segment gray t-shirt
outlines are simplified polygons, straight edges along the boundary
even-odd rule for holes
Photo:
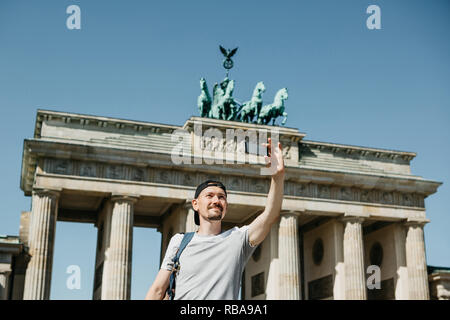
[[[256,247],[252,247],[249,243],[248,236],[248,225],[239,228],[235,227],[218,235],[206,236],[201,236],[196,233],[182,253],[180,257],[180,270],[176,279],[175,300],[237,300],[238,298],[242,273],[247,262]],[[172,260],[178,249],[184,234],[177,233],[170,240],[161,268],[168,270],[172,270],[173,262]]]

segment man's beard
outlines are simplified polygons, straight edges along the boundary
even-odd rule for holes
[[[220,212],[218,211],[215,212],[215,214],[211,214],[208,210],[208,219],[211,220],[215,221],[223,219],[222,218],[223,212],[223,208],[219,207],[214,207],[209,209],[214,209],[216,208],[220,210]]]

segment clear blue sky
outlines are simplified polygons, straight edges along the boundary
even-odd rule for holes
[[[426,199],[427,214],[431,222],[425,228],[426,252],[429,265],[450,266],[450,213],[448,202],[450,195],[449,145],[450,133],[450,1],[353,1],[279,1],[137,1],[86,1],[70,0],[39,1],[1,0],[0,5],[0,103],[3,119],[0,129],[2,140],[2,181],[0,185],[0,234],[18,235],[20,211],[30,209],[30,198],[24,196],[19,186],[23,140],[33,137],[36,108],[180,125],[192,115],[197,115],[196,101],[199,94],[199,77],[205,77],[210,87],[225,76],[218,44],[230,48],[239,47],[230,76],[236,82],[235,97],[240,101],[249,99],[256,83],[263,80],[267,88],[264,98],[269,101],[278,89],[286,86],[289,90],[287,126],[297,128],[312,140],[416,152],[418,156],[411,162],[412,173],[428,179],[444,182],[436,194]],[[90,299],[92,295],[96,233],[93,225],[58,222],[57,227],[51,299]],[[132,299],[143,298],[159,267],[160,235],[156,230],[134,228]],[[80,290],[68,290],[65,285],[68,265],[80,265],[82,280]],[[73,3],[81,7],[81,30],[68,30],[66,8]],[[366,8],[374,3],[381,8],[381,30],[368,30]]]

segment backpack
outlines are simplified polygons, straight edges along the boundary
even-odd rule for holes
[[[185,248],[192,239],[195,233],[196,232],[188,232],[190,233],[185,233],[178,250],[176,254],[173,259],[173,265],[172,272],[170,276],[170,280],[168,290],[167,288],[167,293],[169,296],[169,300],[174,300],[175,292],[175,283],[176,277],[180,269],[179,259],[181,254]]]

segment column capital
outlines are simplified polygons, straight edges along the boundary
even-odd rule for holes
[[[351,222],[352,223],[363,223],[366,218],[367,217],[355,216],[344,216],[337,219],[343,223]]]
[[[431,221],[428,219],[412,218],[408,218],[404,223],[404,224],[406,227],[413,226],[421,227],[423,228],[425,224],[429,223]]]
[[[135,194],[117,194],[113,193],[112,195],[111,193],[111,201],[114,202],[129,202],[134,203],[138,201],[140,197],[139,195]]]
[[[369,217],[368,213],[367,215],[362,215],[351,213],[345,213],[336,219],[344,223],[347,222],[357,222],[362,223]]]
[[[281,210],[280,212],[280,216],[295,216],[299,217],[301,215],[305,213],[305,209],[297,209],[295,210]]]
[[[0,269],[0,274],[3,274],[7,276],[12,272],[12,270],[10,266],[10,265],[5,266],[7,267],[1,268]]]
[[[192,199],[187,199],[183,204],[184,208],[190,210],[188,209],[193,209],[192,204]]]
[[[41,196],[47,196],[53,198],[59,198],[62,189],[58,189],[42,188],[33,188],[32,193],[32,195]]]
[[[3,270],[5,271],[0,271],[0,275],[2,275],[6,278],[7,278],[11,275],[12,271],[13,270]]]

